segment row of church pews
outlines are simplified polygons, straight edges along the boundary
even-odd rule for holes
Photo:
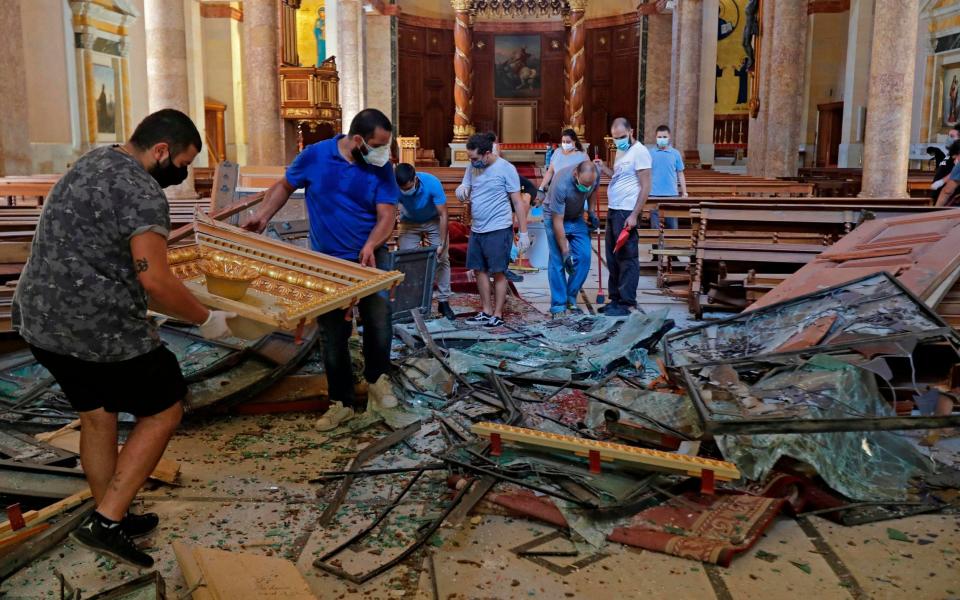
[[[855,197],[860,193],[862,185],[862,168],[809,167],[799,169],[797,177],[786,179],[804,183],[810,183],[814,188],[814,195],[820,197],[834,197],[838,196]],[[929,195],[933,172],[911,169],[908,174],[906,193],[913,197],[919,197]]]
[[[661,217],[673,217],[679,219],[680,229],[649,229],[640,231],[642,240],[656,240],[657,249],[650,251],[657,257],[658,285],[676,296],[685,298],[692,314],[700,318],[704,310],[741,310],[750,302],[759,298],[787,275],[797,270],[864,220],[943,210],[929,206],[929,199],[917,198],[861,199],[839,198],[812,198],[815,202],[770,198],[763,202],[742,198],[723,202],[663,202],[659,206]]]

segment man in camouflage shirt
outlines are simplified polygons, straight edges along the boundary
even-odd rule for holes
[[[146,568],[152,566],[154,560],[135,546],[130,538],[150,532],[159,523],[156,514],[128,514],[128,507],[158,462],[183,413],[182,402],[188,391],[175,355],[163,346],[156,329],[147,318],[147,295],[156,308],[198,324],[205,338],[229,337],[228,318],[236,315],[205,309],[169,270],[166,255],[170,223],[168,202],[161,188],[184,181],[188,166],[202,148],[200,135],[188,116],[169,108],[150,115],[139,125],[130,140],[122,146],[100,147],[84,155],[56,184],[45,202],[28,260],[17,287],[12,310],[13,323],[38,360],[53,376],[81,419],[81,462],[98,509],[72,534],[76,540],[94,550]],[[132,414],[138,419],[119,455],[117,449],[117,415],[120,411]]]

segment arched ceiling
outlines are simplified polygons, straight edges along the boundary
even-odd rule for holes
[[[402,14],[434,18],[453,19],[454,13],[449,0],[396,0]],[[598,18],[634,13],[639,0],[589,0],[586,13],[587,18]]]

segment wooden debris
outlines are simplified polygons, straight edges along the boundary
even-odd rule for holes
[[[316,598],[302,575],[292,562],[277,558],[188,546],[175,541],[172,546],[188,587],[192,592],[192,600],[267,600],[272,599],[295,600],[312,600]]]
[[[474,425],[470,430],[475,434],[487,437],[498,436],[504,441],[512,441],[528,445],[567,451],[580,456],[588,456],[593,453],[599,454],[599,460],[608,461],[619,461],[698,476],[707,471],[713,471],[717,480],[734,480],[741,476],[739,471],[733,463],[705,458],[675,454],[613,443],[590,440],[489,422],[482,422]]]
[[[180,468],[179,463],[168,459],[161,458],[153,472],[149,478],[169,484],[176,484]],[[70,431],[65,431],[56,437],[52,438],[49,443],[54,446],[79,455],[80,441],[80,431],[74,430]],[[119,445],[118,450],[122,450],[123,445]]]
[[[34,510],[23,513],[22,517],[25,523],[30,526],[42,523],[63,512],[81,504],[88,499],[92,497],[92,493],[88,488],[82,492],[73,495],[39,510]],[[16,532],[9,521],[5,521],[0,524],[0,542],[16,535]]]

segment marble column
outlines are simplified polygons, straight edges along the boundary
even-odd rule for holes
[[[659,125],[670,125],[671,79],[671,57],[669,52],[672,42],[672,15],[656,13],[641,17],[647,19],[647,51],[646,76],[643,85],[645,95],[644,112],[644,144],[655,144],[655,130]]]
[[[838,160],[838,166],[844,168],[860,168],[863,163],[864,114],[867,103],[871,53],[873,44],[874,0],[851,0],[848,22],[847,45],[843,86],[843,118]]]
[[[247,143],[247,163],[254,165],[284,165],[284,136],[279,104],[278,36],[279,28],[277,3],[273,0],[244,0],[243,5],[243,77],[246,139]]]
[[[705,164],[714,164],[714,155],[713,131],[717,80],[716,77],[718,32],[717,17],[719,13],[719,0],[702,0],[700,67],[700,77],[698,111],[697,146],[701,162]]]
[[[570,25],[568,41],[567,65],[566,69],[569,73],[568,91],[569,117],[569,125],[577,134],[579,138],[586,139],[584,105],[586,92],[585,85],[586,62],[585,45],[586,38],[585,15],[587,0],[570,0]]]
[[[144,0],[144,16],[147,77],[148,83],[148,104],[150,113],[169,108],[176,109],[190,116],[188,74],[186,48],[186,28],[183,2],[164,0]],[[187,180],[180,184],[166,189],[167,196],[180,198],[197,197],[193,180],[193,170],[189,169]]]
[[[768,104],[769,90],[771,86],[770,47],[766,37],[759,43],[759,49],[756,55],[750,82],[750,102],[758,101],[759,109],[755,117],[751,116],[749,120],[747,159],[747,173],[752,176],[763,177],[765,172],[766,147],[767,139],[766,134],[767,128],[768,114],[765,108]],[[764,2],[761,7],[759,18],[760,30],[764,32],[772,32],[776,7],[776,2]],[[759,80],[757,99],[752,98],[753,88],[753,77]]]
[[[914,0],[876,0],[874,26],[865,135],[862,189],[860,197],[907,197],[908,162],[919,12],[919,4]]]
[[[23,45],[22,26],[19,2],[0,2],[0,29],[9,33],[0,37],[0,176],[30,174],[32,170],[30,151],[24,49]]]
[[[455,80],[454,85],[454,100],[455,108],[453,128],[453,143],[463,143],[476,131],[472,122],[473,89],[472,72],[472,30],[470,22],[470,0],[452,0],[451,4],[455,12],[454,33],[455,50],[454,61]]]
[[[681,0],[675,5],[673,15],[676,34],[674,39],[676,63],[676,78],[673,121],[673,144],[682,153],[697,149],[699,106],[699,88],[701,72],[701,60],[700,56],[702,27],[703,0]]]
[[[762,43],[770,51],[766,55],[771,79],[766,82],[768,86],[764,102],[759,109],[766,114],[764,162],[763,176],[768,177],[785,177],[796,176],[798,167],[801,117],[803,106],[804,82],[808,17],[805,2],[777,2],[773,18],[773,27],[767,30]],[[774,3],[764,3],[764,10]]]

